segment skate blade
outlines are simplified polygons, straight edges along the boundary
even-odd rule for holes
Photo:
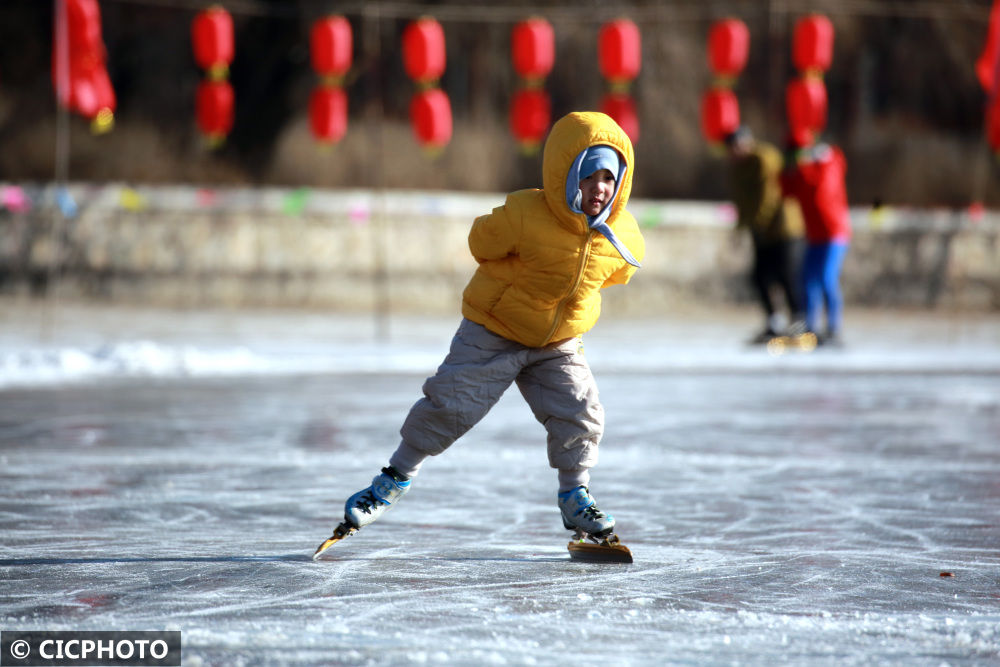
[[[568,544],[568,550],[572,559],[589,562],[634,563],[633,558],[630,550],[620,540],[617,535],[614,534],[607,538],[599,541],[587,541],[583,539],[573,539]]]
[[[347,537],[352,535],[357,532],[357,528],[345,523],[341,523],[334,531],[333,535],[322,543],[315,552],[312,557],[314,561],[319,559],[322,554],[333,545]]]
[[[806,333],[795,336],[778,336],[771,339],[766,343],[766,348],[769,354],[773,356],[778,356],[792,350],[804,352],[811,352],[816,349],[818,342],[816,335],[812,333]]]

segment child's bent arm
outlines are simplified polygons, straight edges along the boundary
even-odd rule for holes
[[[615,285],[627,284],[637,269],[635,267],[626,263],[624,266],[607,278],[601,287],[603,288]]]
[[[479,262],[501,259],[515,253],[519,234],[515,228],[505,206],[494,208],[493,213],[481,216],[475,220],[469,235],[469,248],[474,258]]]
[[[641,262],[646,252],[645,241],[635,220],[627,212],[623,212],[622,218],[620,222],[619,234],[621,239],[631,251],[634,257]],[[608,277],[603,284],[601,288],[622,284],[627,284],[638,268],[623,262],[623,266]]]

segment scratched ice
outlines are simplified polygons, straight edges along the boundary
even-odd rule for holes
[[[365,318],[280,314],[193,314],[75,310],[68,306],[31,319],[8,313],[0,346],[3,379],[0,398],[0,629],[181,629],[185,665],[286,664],[576,664],[592,657],[620,664],[996,664],[1000,657],[1000,321],[857,314],[845,349],[776,357],[741,345],[752,317],[642,320],[607,319],[585,340],[609,419],[593,489],[635,554],[634,566],[570,563],[555,505],[554,473],[544,465],[544,433],[513,389],[482,423],[445,455],[428,463],[404,502],[380,521],[330,551],[328,561],[312,562],[309,555],[337,521],[345,496],[368,483],[395,445],[399,423],[446,348],[456,321],[392,320],[385,340]]]

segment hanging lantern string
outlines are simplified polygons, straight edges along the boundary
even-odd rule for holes
[[[413,18],[432,12],[439,21],[463,21],[481,23],[516,23],[524,17],[524,7],[500,5],[496,6],[449,6],[423,3],[390,2],[380,3],[374,0],[337,4],[338,14],[357,16],[374,14],[387,19]],[[912,18],[936,18],[944,14],[970,20],[987,20],[990,6],[960,4],[950,0],[842,0],[823,9],[824,13],[832,15]],[[723,13],[698,2],[679,6],[659,5],[647,7],[629,7],[628,15],[637,21],[668,20],[673,23],[680,21],[698,22],[713,18],[723,18]],[[621,8],[590,8],[583,17],[577,4],[532,7],[533,14],[564,24],[586,24],[601,23],[621,15]],[[226,8],[233,14],[301,19],[303,7],[267,3],[256,0],[226,0]],[[772,0],[766,6],[754,2],[739,10],[744,14],[798,14],[802,12],[801,0]],[[198,11],[204,8],[206,0],[102,0],[109,4],[126,4]],[[323,8],[324,2],[317,2],[317,8]]]

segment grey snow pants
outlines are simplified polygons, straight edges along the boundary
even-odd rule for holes
[[[402,443],[393,458],[412,468],[418,468],[423,458],[441,453],[482,419],[514,381],[536,418],[546,428],[549,465],[561,471],[586,471],[597,463],[599,442],[603,434],[604,413],[593,376],[583,355],[579,337],[540,348],[528,347],[494,334],[479,324],[463,319],[452,341],[449,353],[433,377],[428,378],[423,386],[424,396],[413,405],[401,429]]]

